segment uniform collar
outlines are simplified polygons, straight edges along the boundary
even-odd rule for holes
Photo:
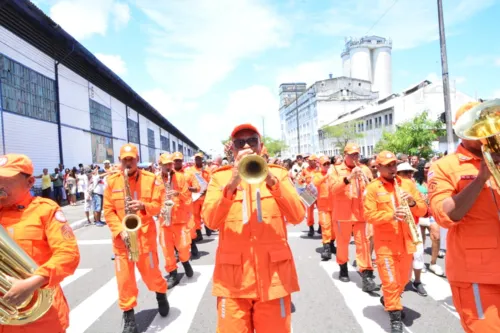
[[[26,209],[33,200],[34,199],[32,195],[28,192],[17,202],[17,203],[8,207],[4,207],[5,210],[14,211],[16,210],[21,211]]]
[[[462,143],[457,147],[456,153],[460,162],[467,162],[473,160],[482,160],[477,156],[475,155],[465,148]]]
[[[394,185],[394,183],[392,182],[390,182],[381,176],[380,175],[377,179],[384,185],[387,184]],[[402,182],[402,178],[398,176],[396,176],[395,179],[397,182],[399,186]]]

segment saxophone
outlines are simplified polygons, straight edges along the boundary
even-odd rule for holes
[[[404,208],[406,213],[405,220],[409,227],[410,231],[411,237],[413,244],[417,245],[422,243],[422,237],[418,232],[416,223],[414,219],[407,200],[402,198],[402,192],[398,184],[397,179],[394,179],[394,186],[399,206]]]
[[[129,260],[136,262],[138,261],[140,252],[139,251],[139,247],[138,232],[142,225],[142,222],[140,217],[132,212],[128,207],[128,203],[132,200],[129,181],[128,178],[129,169],[125,169],[124,172],[125,201],[125,215],[122,220],[122,224],[128,236],[125,240],[125,244],[128,250]],[[139,173],[139,170],[135,171]]]
[[[167,180],[165,184],[165,187],[167,195],[166,195],[164,203],[163,213],[162,215],[164,220],[163,225],[167,227],[171,225],[172,215],[172,211],[174,204],[173,199],[172,201],[171,195],[167,194],[171,191],[172,175],[171,177],[172,172],[170,170],[167,175]]]

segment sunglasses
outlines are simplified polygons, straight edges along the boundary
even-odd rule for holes
[[[324,163],[323,166],[329,166],[332,164],[330,163],[326,162],[328,163]]]
[[[258,145],[259,141],[260,140],[256,137],[249,137],[251,138],[243,139],[237,139],[233,140],[233,144],[236,149],[241,149],[247,144],[251,147],[255,147]]]

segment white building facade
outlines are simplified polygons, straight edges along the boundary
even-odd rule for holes
[[[43,168],[48,168],[50,172],[60,163],[70,168],[79,164],[101,164],[105,159],[117,164],[120,146],[128,142],[135,144],[139,147],[141,162],[156,162],[161,152],[181,151],[187,158],[198,151],[198,147],[134,92],[123,82],[73,39],[73,47],[62,60],[50,56],[38,47],[27,41],[27,36],[17,32],[15,24],[16,16],[12,11],[12,22],[3,22],[0,31],[0,153],[22,153],[28,155],[34,162],[35,172],[40,174]],[[28,2],[11,5],[18,6],[39,16],[41,20],[50,20],[33,5]],[[69,67],[75,67],[79,60],[81,64],[94,63],[96,71],[90,66],[79,73]],[[32,36],[34,40],[41,40],[44,30],[38,26],[39,22],[30,22],[41,36]],[[9,6],[4,6],[1,10],[10,11]],[[54,43],[56,50],[59,44]]]

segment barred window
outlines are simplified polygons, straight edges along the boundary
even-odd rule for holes
[[[92,130],[94,130],[109,134],[112,134],[112,127],[111,110],[105,106],[91,99],[90,100],[90,125]]]
[[[127,117],[127,122],[128,136],[129,142],[139,144],[139,127],[138,122],[132,120],[128,118]]]
[[[110,160],[113,164],[114,159],[113,148],[113,141],[111,138],[95,134],[91,134],[91,141],[92,159],[92,163],[102,163],[106,160]]]
[[[168,138],[164,136],[160,136],[161,145],[161,149],[164,151],[170,151],[170,143]]]
[[[175,142],[172,142],[172,152],[176,152],[177,151],[176,144]]]
[[[155,149],[156,148],[150,147],[148,148],[149,154],[149,161],[150,163],[154,163],[156,162]]]
[[[181,144],[178,144],[178,149],[177,147],[178,150],[177,151],[183,154],[184,154],[183,147]]]
[[[37,119],[53,122],[57,122],[56,108],[55,81],[47,77],[0,54],[0,71],[2,106],[3,110],[13,112],[22,115]]]
[[[155,148],[155,143],[154,132],[153,130],[148,128],[147,130],[148,136],[148,146],[154,148]]]

